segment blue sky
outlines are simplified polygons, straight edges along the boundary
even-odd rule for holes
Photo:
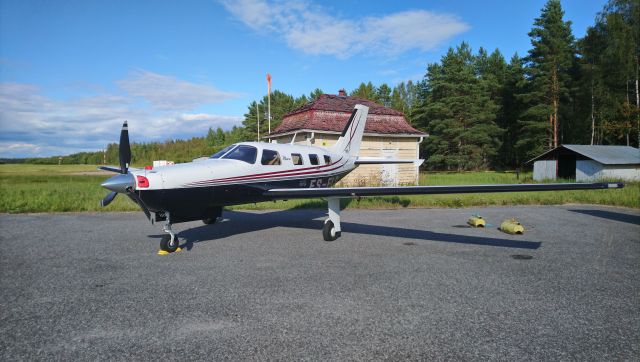
[[[508,60],[515,52],[525,56],[531,44],[527,35],[545,0],[512,1],[351,1],[189,0],[106,1],[94,0],[0,0],[0,157],[24,157],[45,156],[103,149],[108,142],[117,142],[122,120],[129,120],[132,142],[158,141],[204,135],[208,128],[220,126],[227,129],[240,124],[250,102],[266,94],[266,72],[272,73],[274,88],[296,96],[307,94],[316,88],[335,94],[341,87],[351,91],[364,81],[394,85],[402,81],[421,79],[428,64],[439,60],[449,47],[466,40],[474,48],[499,49]],[[565,20],[571,20],[574,37],[581,37],[604,5],[605,0],[564,0]]]

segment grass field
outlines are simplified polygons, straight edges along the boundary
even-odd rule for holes
[[[99,201],[108,193],[99,184],[113,174],[96,171],[96,166],[86,165],[0,165],[0,212],[16,213],[35,212],[108,211],[135,211],[140,210],[129,199],[120,195],[112,204],[105,208],[99,207]],[[493,205],[547,205],[573,203],[596,204],[640,208],[640,183],[626,183],[626,188],[618,190],[601,190],[476,194],[446,195],[422,195],[394,197],[373,197],[343,200],[343,206],[350,208],[438,207],[463,207]],[[479,172],[457,173],[436,172],[421,174],[420,185],[506,184],[532,182],[530,173],[521,174],[518,180],[515,173],[501,172]],[[325,207],[326,201],[313,199],[283,201],[235,206],[234,209],[276,209]]]

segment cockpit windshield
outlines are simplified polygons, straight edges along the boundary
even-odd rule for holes
[[[257,150],[255,147],[246,145],[239,145],[235,144],[227,147],[211,156],[210,158],[217,159],[233,159],[243,161],[251,164],[255,163],[257,156]]]
[[[210,158],[214,158],[215,159],[220,158],[225,154],[235,147],[237,145],[233,144],[235,145],[231,145],[212,155]]]
[[[257,150],[255,147],[246,145],[240,145],[235,148],[223,156],[222,158],[227,159],[233,159],[242,161],[246,162],[250,164],[254,164],[256,160],[257,154]]]

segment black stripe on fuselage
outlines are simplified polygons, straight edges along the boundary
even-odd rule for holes
[[[148,208],[154,212],[167,211],[175,216],[175,220],[188,221],[203,219],[209,213],[216,208],[233,205],[261,202],[274,200],[269,196],[265,196],[264,192],[271,189],[286,188],[303,188],[330,187],[350,172],[345,171],[331,175],[314,176],[284,180],[231,184],[210,186],[154,190],[138,190],[140,197]]]

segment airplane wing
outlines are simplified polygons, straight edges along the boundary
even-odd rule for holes
[[[294,188],[272,189],[267,190],[263,195],[276,199],[317,198],[327,198],[332,197],[345,198],[367,196],[402,195],[439,194],[480,193],[507,192],[521,192],[544,191],[601,189],[607,189],[620,188],[624,187],[624,183],[550,183],[546,184],[512,184],[478,185],[434,186],[383,187],[363,187],[329,188]]]

